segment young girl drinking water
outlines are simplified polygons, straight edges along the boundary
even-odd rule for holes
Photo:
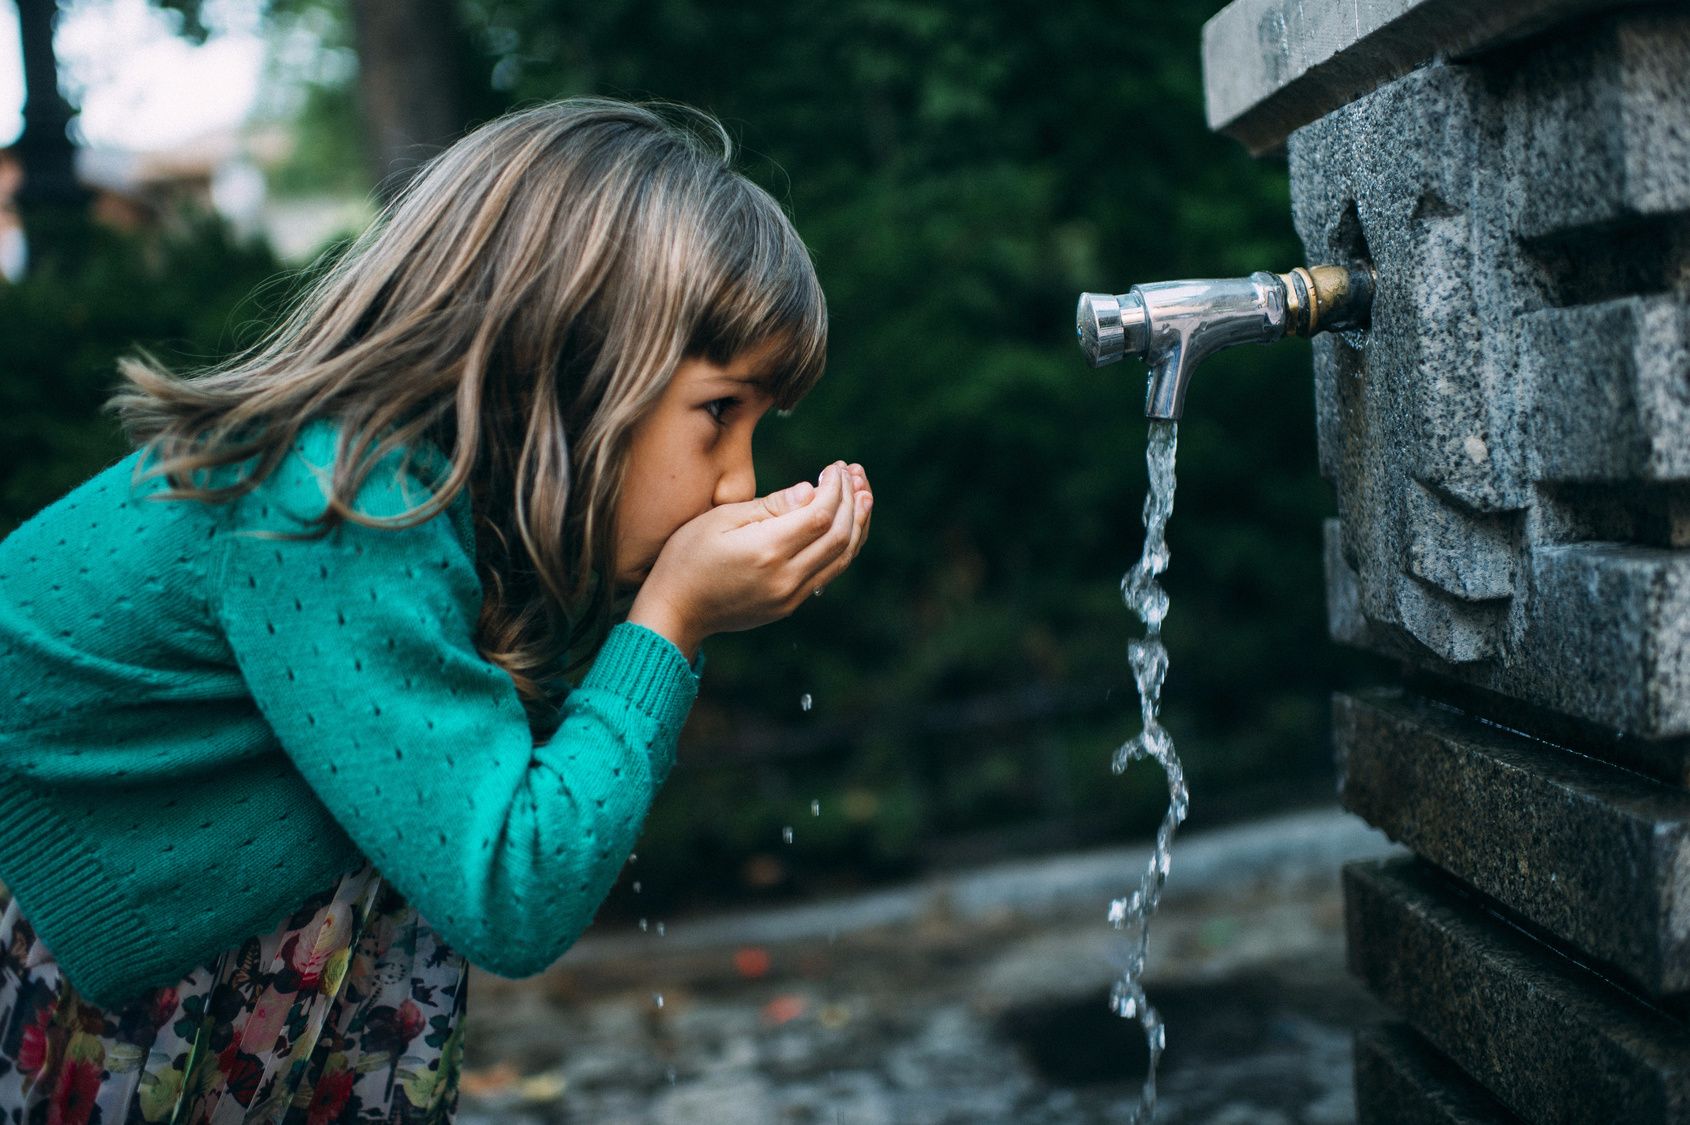
[[[758,498],[752,469],[752,432],[767,409],[792,407],[819,378],[825,349],[825,306],[805,249],[775,201],[730,169],[721,126],[606,101],[568,101],[519,112],[479,129],[439,156],[306,296],[266,345],[190,380],[129,360],[114,405],[140,449],[34,517],[0,545],[0,1121],[102,1121],[445,1121],[454,1114],[467,962],[511,978],[541,972],[576,941],[625,863],[695,695],[700,641],[782,618],[844,571],[864,543],[872,500],[862,468],[835,462],[819,478]]]

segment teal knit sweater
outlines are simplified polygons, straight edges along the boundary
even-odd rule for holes
[[[0,877],[78,991],[108,1008],[180,977],[251,934],[269,932],[302,901],[368,859],[470,962],[501,976],[522,977],[545,969],[579,937],[625,862],[654,794],[673,764],[676,737],[696,694],[696,671],[667,639],[633,624],[617,625],[565,706],[561,728],[536,748],[510,676],[478,655],[472,640],[481,601],[467,491],[426,524],[398,531],[345,524],[323,540],[265,539],[252,531],[298,530],[326,505],[318,474],[333,462],[336,428],[321,421],[306,428],[290,457],[251,494],[228,504],[160,500],[161,479],[131,485],[137,453],[89,480],[0,541]],[[354,505],[368,515],[396,515],[427,494],[428,470],[402,469],[396,453],[379,464]]]

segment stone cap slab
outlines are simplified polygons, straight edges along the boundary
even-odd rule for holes
[[[1586,12],[1623,6],[1633,0],[1347,0],[1234,0],[1206,23],[1201,36],[1207,115],[1210,128],[1239,140],[1255,155],[1278,148],[1292,131],[1433,59],[1474,53],[1532,33]]]
[[[1351,971],[1430,1043],[1518,1115],[1534,1123],[1623,1122],[1629,1125],[1663,1125],[1690,1120],[1690,1031],[1667,1014],[1636,999],[1492,913],[1480,899],[1416,858],[1378,863],[1351,863],[1343,871],[1348,955]]]
[[[1356,1034],[1354,1054],[1356,1108],[1358,1125],[1520,1125],[1520,1119],[1505,1108],[1445,1058],[1437,1053],[1407,1025],[1395,1021],[1362,1029]]]
[[[1594,960],[1606,963],[1655,996],[1690,990],[1690,794],[1589,757],[1493,726],[1390,688],[1334,696],[1333,720],[1342,802],[1363,819]]]

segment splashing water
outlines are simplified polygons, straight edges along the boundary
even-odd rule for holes
[[[1161,691],[1169,659],[1161,640],[1161,629],[1169,607],[1169,598],[1156,579],[1167,570],[1170,557],[1164,533],[1174,503],[1177,424],[1169,422],[1151,422],[1146,456],[1150,485],[1142,513],[1146,532],[1141,560],[1122,578],[1122,597],[1145,624],[1145,636],[1129,644],[1128,652],[1140,699],[1142,732],[1117,750],[1110,767],[1120,774],[1136,759],[1151,758],[1163,768],[1168,781],[1169,805],[1158,830],[1152,856],[1133,893],[1111,902],[1106,916],[1112,926],[1129,934],[1130,946],[1125,967],[1111,990],[1110,1007],[1124,1018],[1135,1019],[1145,1032],[1150,1064],[1132,1122],[1151,1121],[1155,1111],[1157,1069],[1166,1041],[1161,1017],[1148,1001],[1141,983],[1148,954],[1149,921],[1157,908],[1170,866],[1170,847],[1176,827],[1186,818],[1190,800],[1182,769],[1170,736],[1159,721]]]

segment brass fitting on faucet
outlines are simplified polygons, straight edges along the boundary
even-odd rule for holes
[[[1350,266],[1322,265],[1306,268],[1300,266],[1285,274],[1277,275],[1285,287],[1287,324],[1287,334],[1311,338],[1316,332],[1363,327],[1368,323],[1375,285],[1375,276],[1371,265],[1362,263]]]
[[[1191,375],[1201,362],[1216,351],[1241,343],[1268,343],[1290,334],[1309,338],[1318,332],[1367,327],[1377,279],[1370,264],[1300,266],[1283,275],[1260,271],[1243,278],[1186,280],[1135,285],[1125,294],[1083,293],[1077,309],[1076,327],[1083,353],[1095,368],[1131,355],[1142,357],[1151,367],[1146,403],[1146,416],[1160,420],[1178,420]]]

